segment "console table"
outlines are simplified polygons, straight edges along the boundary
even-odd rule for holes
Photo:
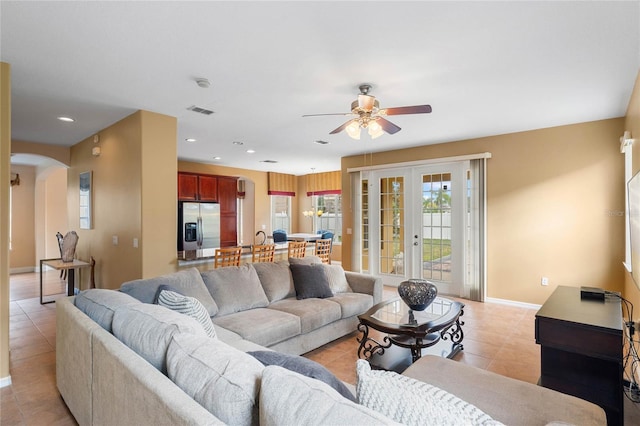
[[[623,425],[623,323],[620,299],[608,298],[603,301],[580,299],[580,288],[559,286],[535,315],[535,342],[541,345],[541,374],[539,385],[581,398],[601,406],[606,412],[608,425]]]
[[[43,266],[45,265],[57,270],[68,270],[67,283],[67,296],[73,296],[75,291],[75,269],[80,268],[89,267],[93,264],[87,262],[75,259],[71,262],[64,262],[59,258],[53,259],[40,259],[40,304],[46,304],[55,302],[55,300],[43,301]]]

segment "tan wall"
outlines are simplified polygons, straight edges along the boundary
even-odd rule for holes
[[[71,147],[71,167],[68,173],[68,206],[69,228],[78,231],[79,239],[77,253],[79,258],[87,260],[93,255],[96,260],[96,286],[104,288],[119,288],[124,281],[170,272],[177,268],[175,245],[177,204],[176,197],[176,119],[144,111],[139,111],[99,132],[99,143],[94,145],[93,136]],[[79,230],[79,173],[93,171],[93,230]],[[95,158],[91,153],[93,146],[101,146],[101,155]],[[83,273],[81,278],[83,289],[88,285],[88,273]],[[133,248],[133,238],[138,238],[139,248]],[[118,236],[118,246],[112,243],[113,236]],[[149,157],[143,161],[143,153]]]
[[[13,140],[11,146],[11,152],[16,153],[33,154],[51,158],[65,165],[70,165],[70,148],[67,146],[62,146],[36,143],[24,141]]]
[[[367,165],[383,164],[488,152],[493,154],[487,165],[488,237],[488,297],[539,304],[543,303],[558,285],[580,286],[586,285],[621,291],[624,277],[621,266],[624,256],[624,218],[618,214],[624,210],[623,174],[623,157],[619,151],[619,140],[625,121],[621,118],[436,145],[432,145],[367,155]],[[347,168],[364,166],[362,155],[342,158],[344,207],[350,205],[350,188]],[[346,228],[353,228],[353,215],[345,208],[343,227],[343,265],[350,270],[352,236],[346,234]],[[549,286],[540,286],[541,276],[549,277]]]
[[[631,135],[636,141],[633,146],[633,174],[640,172],[640,73],[639,71],[631,99],[627,111],[625,119],[625,130],[631,131]],[[629,273],[625,269],[624,278],[624,286],[623,295],[636,306],[640,306],[640,284],[636,284]],[[635,317],[633,321],[639,321]]]
[[[11,69],[8,63],[0,62],[0,385],[9,384],[10,377],[9,362],[9,246],[8,242],[9,236],[9,195],[11,139]]]
[[[20,185],[11,186],[12,195],[11,204],[12,209],[11,216],[11,225],[12,247],[10,253],[10,269],[15,272],[24,272],[35,265],[35,187],[36,169],[32,166],[24,166],[12,165],[11,168],[12,173],[20,173]]]
[[[60,255],[57,240],[55,236],[56,232],[60,232],[64,235],[69,229],[68,223],[67,200],[67,168],[56,168],[43,175],[41,180],[40,176],[37,177],[38,182],[42,181],[44,188],[45,211],[43,217],[45,230],[43,236],[36,236],[36,245],[41,239],[43,240],[44,254],[44,258],[54,258]]]
[[[142,250],[142,277],[147,278],[177,271],[176,243],[177,239],[177,151],[177,118],[145,111],[141,111],[142,123],[142,172],[140,177],[142,184],[142,199],[141,210],[142,226],[139,243]],[[123,242],[132,246],[133,240]]]

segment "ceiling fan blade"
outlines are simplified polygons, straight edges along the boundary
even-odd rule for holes
[[[401,128],[400,127],[385,119],[381,117],[377,117],[376,121],[382,128],[386,133],[390,134],[394,134],[401,130]]]
[[[365,111],[371,111],[373,108],[375,104],[375,97],[371,95],[366,95],[362,94],[358,95],[358,107]]]
[[[350,124],[355,120],[350,120],[341,125],[341,126],[330,132],[330,134],[336,134],[342,131]]]
[[[389,116],[390,115],[414,114],[427,113],[431,113],[432,109],[430,105],[418,105],[416,106],[407,106],[403,107],[387,108],[380,111],[380,114]]]
[[[322,116],[333,116],[337,115],[344,116],[352,115],[351,111],[347,113],[332,113],[314,114],[306,114],[301,116],[303,117]]]

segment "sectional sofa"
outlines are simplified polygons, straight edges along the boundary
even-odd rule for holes
[[[62,397],[80,425],[175,425],[252,424],[275,425],[300,424],[373,424],[424,423],[426,416],[440,416],[471,424],[493,425],[498,423],[544,425],[551,421],[562,421],[582,425],[605,425],[604,411],[593,404],[537,386],[510,379],[437,357],[424,357],[402,374],[371,371],[365,361],[358,361],[358,399],[352,386],[346,394],[332,383],[291,367],[302,354],[355,330],[358,316],[382,298],[382,283],[373,277],[343,271],[338,267],[327,265],[306,265],[302,268],[282,262],[225,268],[201,273],[194,269],[151,279],[133,281],[122,285],[120,291],[94,289],[57,301],[57,385]],[[194,301],[213,324],[211,335],[196,318],[155,304],[162,289]],[[258,355],[266,353],[285,360],[287,368],[276,365],[263,365]],[[323,294],[314,294],[318,285],[311,274],[324,276]],[[416,398],[413,410],[404,404]],[[301,280],[309,280],[313,285],[302,285]]]

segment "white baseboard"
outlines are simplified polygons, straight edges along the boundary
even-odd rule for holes
[[[29,273],[34,272],[38,272],[36,267],[30,266],[30,267],[10,268],[10,272],[9,270],[10,275],[13,274]]]
[[[5,386],[9,386],[12,384],[11,377],[12,376],[7,376],[9,377],[0,378],[0,388],[7,387]]]
[[[502,304],[516,307],[532,309],[540,309],[541,305],[509,300],[496,298],[487,297],[484,302]]]

